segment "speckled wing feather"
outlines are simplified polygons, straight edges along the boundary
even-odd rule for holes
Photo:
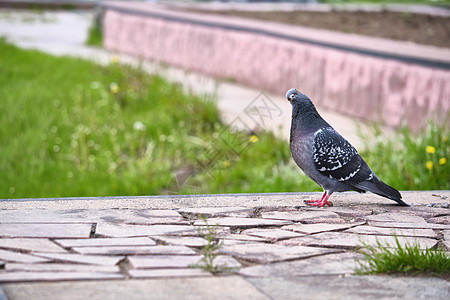
[[[347,183],[351,185],[357,184],[365,180],[369,180],[373,178],[373,173],[352,145],[332,128],[322,128],[315,133],[314,144],[314,162],[317,169],[323,175],[336,180]]]

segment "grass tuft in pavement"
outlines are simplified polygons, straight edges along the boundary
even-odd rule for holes
[[[377,246],[373,246],[366,244],[357,252],[363,254],[363,258],[357,261],[359,266],[355,272],[360,275],[367,274],[384,274],[427,275],[435,275],[450,278],[450,257],[446,252],[441,249],[436,250],[432,249],[421,250],[417,244],[412,245],[406,244],[403,247],[395,234],[395,245],[384,245],[379,241],[377,241]]]

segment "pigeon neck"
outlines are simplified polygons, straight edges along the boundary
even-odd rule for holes
[[[292,111],[291,136],[291,138],[293,134],[302,134],[316,131],[321,128],[325,127],[327,124],[321,117],[312,103],[307,104],[309,105],[294,105]]]

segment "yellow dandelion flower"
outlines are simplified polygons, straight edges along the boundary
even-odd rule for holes
[[[113,83],[110,84],[110,90],[113,94],[117,94],[119,92],[119,88],[118,84],[113,82]]]
[[[429,171],[430,170],[433,168],[433,162],[431,161],[427,161],[426,163],[426,167]]]
[[[443,157],[439,159],[439,165],[443,165],[446,164],[447,161],[445,157]]]
[[[231,164],[229,160],[225,160],[223,163],[223,166],[226,168],[230,166]]]
[[[254,135],[251,135],[249,139],[251,143],[255,143],[259,141],[259,140],[258,136]]]
[[[432,154],[434,154],[436,150],[435,147],[429,145],[427,146],[426,147],[426,152]]]
[[[119,57],[117,55],[113,55],[111,58],[111,63],[113,64],[117,64],[119,61]]]

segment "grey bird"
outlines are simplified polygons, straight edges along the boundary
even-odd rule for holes
[[[401,194],[395,189],[382,182],[373,172],[351,144],[337,132],[320,116],[311,100],[306,95],[293,88],[287,91],[286,97],[292,106],[292,117],[290,135],[290,149],[293,159],[304,173],[325,190],[320,200],[306,200],[306,205],[322,207],[326,205],[332,205],[328,200],[333,193],[354,190],[358,192],[364,192],[368,191],[395,201],[401,206],[409,206],[402,199]]]

